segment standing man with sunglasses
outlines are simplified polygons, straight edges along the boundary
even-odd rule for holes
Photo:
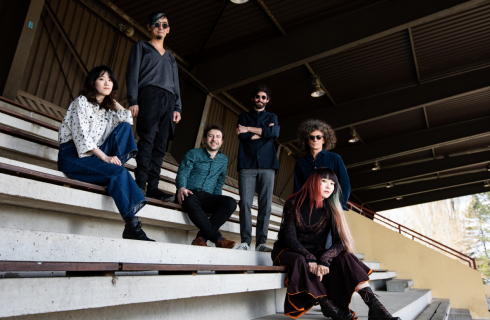
[[[273,141],[278,138],[280,129],[277,116],[273,113],[269,113],[265,109],[271,97],[271,90],[262,84],[252,89],[252,100],[254,104],[254,110],[240,114],[238,121],[237,135],[240,141],[238,155],[239,187],[240,200],[239,205],[241,243],[236,249],[243,250],[251,250],[252,230],[252,222],[251,209],[256,189],[258,194],[258,212],[256,228],[256,238],[255,251],[271,252],[272,248],[266,246],[268,228],[270,217],[275,174],[279,167],[275,146]]]
[[[344,210],[348,210],[347,203],[351,189],[349,177],[345,166],[341,157],[337,154],[329,151],[335,147],[336,141],[336,136],[334,131],[328,124],[323,121],[315,119],[310,119],[301,123],[298,130],[299,143],[302,149],[307,155],[297,161],[294,172],[294,186],[293,193],[298,192],[306,182],[309,176],[316,168],[323,167],[330,168],[337,176],[341,189],[341,196],[340,201]]]
[[[138,146],[138,153],[136,157],[137,167],[135,171],[135,181],[146,196],[165,201],[172,201],[175,197],[158,189],[158,185],[160,178],[160,170],[166,151],[168,139],[172,140],[175,126],[180,121],[182,111],[177,64],[174,56],[164,48],[164,41],[170,30],[168,18],[164,12],[155,12],[148,17],[147,28],[150,32],[151,39],[147,41],[139,41],[132,47],[127,67],[127,100],[133,117],[137,117],[136,131],[139,137]]]

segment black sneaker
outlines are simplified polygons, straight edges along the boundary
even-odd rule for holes
[[[168,201],[172,201],[176,198],[175,197],[173,194],[169,194],[164,192],[157,188],[153,188],[155,189],[148,189],[146,193],[146,197],[152,198],[163,201],[170,202]]]
[[[131,217],[124,219],[125,221],[125,228],[122,235],[123,239],[141,240],[144,241],[156,241],[147,237],[145,233],[142,229],[142,225],[140,221],[139,221],[137,217]]]

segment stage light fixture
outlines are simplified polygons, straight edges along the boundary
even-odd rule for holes
[[[324,95],[325,93],[322,88],[321,88],[319,79],[317,75],[312,75],[311,78],[311,82],[314,87],[314,91],[311,94],[312,97],[320,97]]]
[[[490,180],[489,182],[488,180],[484,182],[484,187],[490,187]]]
[[[393,182],[392,184],[391,182],[387,184],[386,187],[387,188],[393,188],[394,187]]]
[[[399,196],[401,197],[397,197],[396,200],[403,200],[403,197]]]
[[[229,0],[233,3],[238,4],[243,4],[249,1],[250,0]]]
[[[371,169],[374,171],[380,170],[381,169],[380,165],[378,161],[376,161],[374,167]]]
[[[355,143],[360,141],[359,136],[358,136],[356,131],[354,130],[356,129],[351,129],[351,138],[349,139],[349,143]]]

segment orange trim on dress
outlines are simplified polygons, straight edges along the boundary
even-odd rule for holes
[[[348,309],[350,310],[350,305],[352,301],[353,294],[356,292],[355,288],[356,288],[360,285],[364,283],[368,282],[371,280],[366,280],[368,281],[365,281],[358,283],[354,289],[354,291],[351,296],[351,299],[348,305]],[[369,276],[373,271],[374,270],[370,269],[367,275]],[[355,318],[355,314],[356,315],[355,311],[353,311],[353,315],[352,320],[356,319]]]
[[[295,317],[295,316],[290,315],[291,311],[289,314],[284,314],[294,319],[297,319],[303,315],[313,307],[313,305],[307,309],[302,308],[300,309],[293,304],[289,298],[290,295],[294,295],[305,292],[311,296],[316,299],[326,296],[327,295],[321,295],[317,297],[316,297],[310,293],[305,290],[299,292],[291,294],[292,293],[287,293],[286,295],[290,304],[298,311],[303,311],[302,313]],[[282,266],[286,266],[289,271],[289,267],[286,265],[282,265],[279,259],[280,254],[284,251],[289,249],[290,248],[285,248],[279,253],[273,263],[278,259],[278,263]],[[286,272],[286,277],[285,284],[288,288],[288,283],[289,281],[288,276],[288,272]]]

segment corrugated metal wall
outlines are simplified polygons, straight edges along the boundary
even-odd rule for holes
[[[290,155],[287,154],[286,150],[282,149],[280,154],[279,159],[280,170],[276,173],[274,187],[274,195],[282,199],[285,199],[292,194],[294,185],[294,168],[298,159],[292,154]]]
[[[48,12],[44,8],[40,24],[37,29],[20,89],[66,109],[74,98],[80,89],[84,78],[84,74]],[[98,65],[105,64],[112,68],[119,81],[119,100],[124,100],[126,96],[126,88],[125,81],[126,65],[130,50],[134,42],[75,0],[47,0],[88,70]]]
[[[223,104],[217,100],[213,98],[211,102],[206,124],[213,123],[220,123],[224,126],[225,132],[225,143],[224,141],[221,151],[227,156],[229,160],[227,174],[229,177],[238,181],[237,162],[239,139],[237,138],[236,131],[238,115]]]

